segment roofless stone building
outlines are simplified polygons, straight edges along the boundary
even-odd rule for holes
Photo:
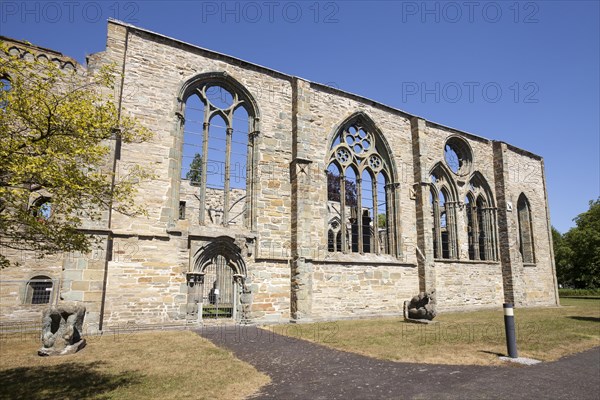
[[[124,74],[114,97],[122,111],[135,116],[156,135],[144,144],[114,144],[112,156],[117,173],[124,173],[135,164],[154,172],[156,180],[141,183],[137,201],[147,209],[149,217],[133,218],[110,212],[103,221],[83,227],[104,239],[102,249],[85,256],[70,254],[39,260],[31,254],[18,254],[24,267],[1,270],[1,320],[37,318],[45,302],[82,301],[88,310],[87,322],[102,325],[131,322],[153,324],[194,324],[216,318],[259,323],[402,315],[403,302],[420,291],[436,289],[439,310],[498,307],[506,300],[520,306],[558,305],[543,159],[513,146],[440,125],[365,98],[198,47],[117,21],[109,20],[106,51],[89,56],[85,67],[57,52],[6,39],[12,51],[27,57],[45,56],[88,75],[105,63],[115,63]]]

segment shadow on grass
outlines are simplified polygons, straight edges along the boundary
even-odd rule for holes
[[[499,356],[505,356],[505,354],[503,353],[494,352],[490,351],[483,350],[479,350],[478,352],[494,355],[501,357]]]
[[[586,317],[574,316],[570,316],[567,318],[574,319],[580,321],[587,321],[596,322],[600,322],[600,318],[596,317]]]
[[[109,393],[121,386],[126,386],[140,382],[139,378],[135,373],[115,374],[99,371],[99,367],[107,363],[101,362],[85,363],[76,363],[72,362],[59,365],[32,367],[21,367],[0,371],[0,380],[1,384],[0,399],[30,399],[34,400],[49,399],[82,399]]]

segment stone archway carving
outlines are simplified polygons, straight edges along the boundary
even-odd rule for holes
[[[188,273],[188,315],[190,309],[197,313],[200,320],[209,316],[206,311],[209,307],[216,308],[216,318],[218,318],[220,310],[218,304],[219,296],[227,297],[227,308],[231,307],[231,315],[225,312],[226,318],[232,318],[239,322],[248,321],[252,299],[251,292],[247,284],[247,271],[245,263],[242,257],[242,251],[233,238],[225,236],[221,236],[207,242],[195,252],[192,272]],[[227,283],[231,283],[230,287],[221,287]]]

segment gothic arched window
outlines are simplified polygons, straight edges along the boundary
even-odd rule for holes
[[[50,197],[43,196],[39,196],[36,200],[33,201],[30,207],[30,211],[32,215],[40,220],[40,221],[45,220],[49,220],[52,216],[53,212],[52,207],[52,201]]]
[[[327,194],[329,215],[328,238],[328,251],[386,254],[391,253],[394,227],[392,205],[393,191],[391,162],[386,148],[374,126],[366,117],[359,115],[343,125],[336,134],[330,148],[327,172]]]
[[[469,193],[465,198],[465,211],[467,231],[468,247],[468,255],[470,260],[475,260],[477,251],[476,249],[478,244],[476,241],[477,237],[477,224],[475,219],[476,217],[476,205],[474,200],[472,194]]]
[[[334,217],[329,223],[328,232],[328,252],[337,252],[342,251],[341,238],[341,225],[340,221],[338,217]]]
[[[535,256],[533,235],[530,204],[526,196],[522,193],[519,197],[517,206],[517,210],[519,233],[519,240],[520,242],[519,249],[524,263],[535,263]]]
[[[186,89],[184,97],[185,107],[184,130],[182,152],[180,202],[185,200],[189,207],[192,200],[197,204],[199,224],[216,224],[226,226],[250,226],[252,219],[252,173],[254,169],[255,157],[253,140],[257,130],[258,121],[256,108],[248,93],[239,85],[232,83],[231,78],[218,77],[195,82]]]
[[[432,218],[432,224],[433,246],[434,258],[453,259],[458,259],[458,248],[456,216],[457,197],[454,183],[444,167],[439,163],[433,170],[430,177],[431,182],[430,195],[430,199]]]
[[[480,174],[476,172],[471,179],[469,186],[469,192],[466,197],[465,202],[465,210],[466,214],[469,250],[469,259],[474,260],[489,260],[493,261],[497,259],[496,220],[496,212],[491,191],[485,180]]]

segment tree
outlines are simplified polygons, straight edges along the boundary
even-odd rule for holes
[[[574,219],[577,225],[562,236],[553,228],[553,235],[555,259],[559,283],[577,288],[600,288],[600,198],[595,201],[591,201],[589,210],[579,215]]]
[[[326,172],[327,177],[328,197],[328,201],[340,202],[341,184],[340,186],[341,180],[340,176],[328,170]],[[355,183],[345,178],[345,183],[346,197],[345,195],[346,206],[357,206],[357,189]]]
[[[0,245],[5,249],[34,251],[39,257],[65,251],[89,251],[93,242],[91,237],[78,229],[84,219],[99,220],[103,211],[111,208],[117,212],[132,215],[144,214],[144,210],[133,202],[136,182],[149,178],[152,174],[138,167],[131,168],[126,174],[114,174],[109,155],[117,140],[126,143],[148,140],[152,134],[133,119],[119,113],[111,95],[116,77],[113,66],[103,66],[91,76],[85,76],[73,69],[64,69],[44,58],[24,58],[9,54],[4,43],[0,42],[0,76],[4,83],[0,96],[0,202]],[[0,266],[11,265],[5,254],[0,254]]]
[[[202,168],[202,156],[198,153],[196,153],[190,165],[190,170],[186,174],[186,179],[190,180],[190,184],[193,186],[199,186],[201,182]]]
[[[565,234],[564,238],[571,251],[570,259],[572,267],[570,274],[570,278],[571,282],[575,288],[600,288],[600,198],[595,201],[590,201],[590,206],[589,210],[577,216],[574,220],[576,223],[576,227],[571,229]]]
[[[572,269],[571,261],[572,253],[563,236],[556,228],[552,227],[552,236],[556,270],[558,283],[564,286],[566,286],[570,284]]]
[[[386,214],[382,213],[381,212],[378,216],[377,220],[378,228],[386,228],[387,226],[387,219]]]

